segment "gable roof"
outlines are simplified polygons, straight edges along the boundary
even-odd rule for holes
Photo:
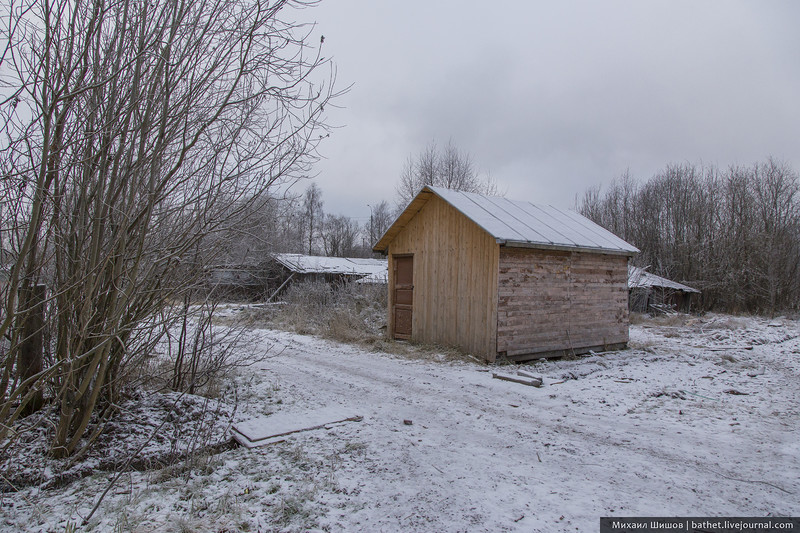
[[[386,276],[387,264],[386,259],[350,258],[330,257],[285,253],[276,253],[271,256],[280,264],[290,271],[300,274],[338,274],[364,276]]]
[[[610,232],[574,211],[522,201],[426,186],[416,196],[372,249],[377,252],[386,252],[391,241],[425,205],[434,196],[439,197],[484,230],[500,245],[565,250],[576,250],[628,255],[635,255],[639,250]]]
[[[674,281],[650,273],[639,267],[629,266],[628,273],[628,283],[629,289],[634,288],[645,288],[658,287],[685,292],[701,294],[701,291]]]

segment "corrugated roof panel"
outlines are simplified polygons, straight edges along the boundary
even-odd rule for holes
[[[562,212],[575,222],[584,228],[588,232],[595,235],[599,238],[608,243],[607,247],[615,247],[624,251],[639,252],[638,248],[630,244],[610,231],[595,223],[576,212],[571,210],[566,210]]]
[[[481,227],[495,238],[510,238],[515,240],[524,238],[523,234],[494,214],[491,204],[486,201],[487,197],[479,195],[435,187],[429,188],[459,211]]]
[[[315,273],[367,275],[378,273],[387,269],[387,261],[380,259],[352,258],[343,258],[283,253],[285,254],[273,254],[274,259],[290,270],[299,273]]]
[[[481,227],[496,239],[509,242],[558,247],[595,249],[627,253],[637,253],[637,249],[612,233],[575,212],[556,208],[552,206],[542,206],[526,202],[455,191],[434,187],[428,188],[449,203]]]
[[[532,242],[539,242],[553,244],[559,244],[562,240],[563,236],[552,231],[552,228],[542,224],[541,221],[532,216],[530,212],[522,206],[518,205],[520,203],[499,197],[481,197],[487,202],[493,206],[493,213],[499,217],[498,213],[505,213],[506,225],[513,224],[517,231],[523,241]],[[501,238],[504,240],[520,240],[510,235]]]
[[[558,213],[551,209],[546,209],[540,206],[527,202],[515,202],[509,201],[513,208],[524,214],[524,216],[529,226],[537,233],[545,235],[548,241],[555,245],[568,246],[587,246],[592,247],[594,243],[587,243],[585,238],[570,228],[564,226],[563,222],[557,220],[553,215]],[[527,242],[537,242],[535,234],[528,234]]]
[[[629,288],[642,288],[659,287],[699,294],[701,291],[685,285],[648,272],[641,268],[630,266],[628,270],[628,282]]]
[[[551,206],[534,206],[534,208],[546,214],[552,221],[553,225],[557,227],[579,246],[589,248],[599,248],[620,249],[616,242],[610,240],[604,234],[608,232],[587,219],[580,217],[580,222],[571,216],[568,210],[561,210]]]

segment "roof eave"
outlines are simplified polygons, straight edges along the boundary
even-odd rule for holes
[[[391,242],[417,213],[419,212],[435,193],[425,185],[386,231],[376,244],[373,246],[372,251],[376,253],[381,253],[385,255],[388,253],[388,249]]]
[[[502,246],[524,248],[539,249],[559,251],[573,251],[605,254],[612,255],[619,255],[631,257],[637,254],[638,250],[633,250],[613,249],[597,247],[593,247],[573,246],[522,241],[505,240],[497,239],[497,243]]]

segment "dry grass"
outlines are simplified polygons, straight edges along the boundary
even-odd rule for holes
[[[251,309],[245,319],[252,325],[266,325],[299,333],[316,335],[339,342],[358,345],[369,350],[378,351],[412,359],[445,361],[458,361],[481,362],[478,358],[452,347],[414,343],[389,339],[386,334],[387,320],[387,289],[385,285],[364,285],[352,283],[336,285],[320,282],[300,282],[293,285],[287,290],[280,305]]]
[[[696,319],[696,317],[692,315],[680,313],[676,313],[674,314],[666,314],[653,317],[646,320],[646,322],[652,325],[670,327],[682,327],[692,320]],[[632,320],[631,323],[635,323]]]
[[[702,326],[705,330],[715,329],[732,330],[737,330],[747,328],[748,321],[746,318],[729,315],[712,315],[703,321]]]
[[[483,360],[473,355],[454,347],[404,341],[398,341],[385,338],[373,342],[367,346],[370,349],[403,357],[407,359],[416,360],[425,360],[443,362],[461,361],[466,362],[484,364]]]
[[[312,334],[345,343],[370,344],[385,339],[387,291],[385,286],[349,283],[339,285],[320,282],[300,282],[291,285],[284,295],[280,305],[252,310],[248,319],[254,324],[266,324],[302,334]]]

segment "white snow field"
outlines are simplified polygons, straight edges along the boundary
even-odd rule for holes
[[[290,435],[280,442],[253,449],[238,448],[157,471],[127,473],[113,487],[83,531],[309,531],[434,532],[513,531],[538,532],[597,531],[600,516],[800,516],[800,324],[795,320],[712,316],[648,321],[631,327],[631,350],[532,364],[525,368],[544,377],[544,386],[539,388],[498,380],[480,364],[404,358],[284,332],[261,330],[262,342],[272,344],[272,357],[242,373],[237,382],[238,419],[335,406],[361,414],[364,420]],[[113,474],[100,472],[63,487],[46,491],[32,488],[1,495],[0,527],[10,531],[64,531],[68,524],[80,525]]]

